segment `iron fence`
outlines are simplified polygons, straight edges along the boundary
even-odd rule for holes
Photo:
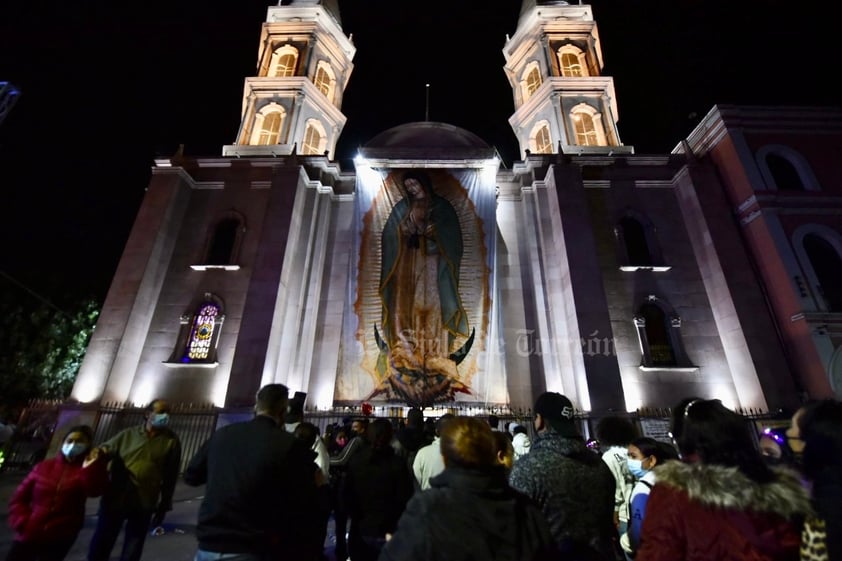
[[[59,418],[62,402],[36,399],[22,411],[15,435],[4,451],[5,459],[0,469],[28,469],[46,456]],[[231,412],[209,404],[171,403],[170,428],[179,436],[182,446],[182,471],[196,452],[221,424],[220,416]],[[94,425],[94,442],[98,444],[106,441],[125,428],[141,425],[144,421],[145,409],[130,403],[107,403],[97,406]],[[531,409],[516,410],[503,407],[495,408],[468,407],[457,405],[424,411],[427,418],[436,418],[445,413],[486,417],[490,414],[496,415],[500,422],[499,428],[504,429],[514,422],[525,427],[530,437],[534,437]],[[657,409],[643,409],[625,414],[643,436],[669,441],[670,408]],[[364,416],[361,408],[341,406],[328,410],[306,410],[303,419],[314,424],[323,436],[333,427],[343,426],[352,419]],[[765,423],[782,422],[780,415],[753,409],[737,410],[753,428],[752,433],[758,441]],[[376,407],[368,418],[388,418],[396,425],[404,421],[409,407]],[[575,417],[582,435],[587,439],[595,438],[595,428],[600,418],[578,410]],[[239,410],[232,415],[238,418],[248,417],[248,413]]]

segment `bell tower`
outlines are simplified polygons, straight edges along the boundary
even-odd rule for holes
[[[256,75],[245,79],[242,109],[242,119],[234,145],[223,146],[223,156],[279,156],[294,153],[308,155],[332,155],[346,120],[340,109],[344,92],[352,71],[355,50],[350,37],[346,37],[342,30],[337,0],[283,0],[276,6],[270,6],[261,33]]]
[[[515,110],[509,121],[519,142],[522,158],[528,153],[633,153],[633,147],[622,147],[617,126],[618,112],[613,79],[602,75],[603,61],[597,25],[593,19],[591,6],[582,4],[572,5],[562,0],[524,0],[515,35],[508,39],[503,51],[506,62],[505,69],[513,90]]]

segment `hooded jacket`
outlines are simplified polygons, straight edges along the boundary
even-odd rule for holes
[[[675,560],[698,561],[798,561],[801,522],[811,512],[809,495],[794,472],[776,468],[776,479],[769,483],[756,483],[734,467],[686,463],[671,461],[655,469],[657,481],[650,494],[642,529],[641,542],[635,561],[671,561]]]
[[[486,561],[520,561],[556,559],[553,541],[546,521],[536,504],[507,485],[502,470],[488,472],[454,467],[450,467],[431,480],[431,488],[414,495],[400,519],[394,537],[384,545],[378,561],[438,561],[444,559],[459,561],[479,559]]]
[[[34,467],[16,489],[9,502],[8,524],[16,533],[16,540],[25,542],[34,541],[44,542],[64,540],[74,538],[83,526],[87,498],[102,495],[108,480],[107,461],[101,458],[84,468],[82,461],[69,461],[60,453],[56,457],[42,461]]]
[[[613,538],[616,533],[613,522],[615,487],[615,480],[609,468],[599,456],[587,448],[581,437],[565,437],[551,429],[539,434],[533,442],[529,453],[515,462],[509,479],[512,487],[524,493],[538,503],[547,519],[556,542],[567,560],[592,559],[613,559],[615,552]]]

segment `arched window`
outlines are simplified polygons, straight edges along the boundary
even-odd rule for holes
[[[792,163],[786,158],[780,155],[773,153],[766,155],[766,163],[779,191],[803,191],[805,189],[797,170]]]
[[[298,50],[291,45],[287,44],[277,49],[273,53],[271,63],[271,70],[270,75],[276,77],[287,77],[294,76],[298,58]]]
[[[574,113],[573,120],[577,145],[588,146],[598,146],[596,129],[592,117],[586,113],[580,113]]]
[[[530,149],[534,153],[545,153],[543,154],[553,153],[553,146],[548,123],[545,121],[541,121],[535,124],[530,135],[529,142]]]
[[[233,254],[237,239],[240,226],[240,221],[234,218],[230,218],[222,220],[218,223],[214,232],[205,262],[209,265],[227,265],[233,263]]]
[[[216,220],[210,227],[201,260],[198,264],[191,265],[191,269],[199,271],[214,269],[234,271],[241,267],[237,264],[240,248],[245,231],[245,218],[240,213],[230,209],[221,217]]]
[[[648,349],[650,367],[676,366],[676,356],[671,341],[668,319],[662,309],[654,303],[647,303],[640,308],[640,316],[644,321],[644,327]]]
[[[313,81],[316,87],[331,101],[332,101],[335,82],[335,75],[330,65],[325,61],[319,61]]]
[[[583,146],[607,146],[607,141],[603,127],[601,114],[593,107],[585,103],[577,104],[571,111],[570,116],[574,130],[576,145]]]
[[[255,120],[250,144],[255,145],[272,145],[280,143],[281,133],[282,128],[286,115],[286,110],[280,105],[272,101],[255,114]]]
[[[618,241],[617,253],[620,269],[624,271],[630,271],[645,270],[659,272],[669,271],[671,267],[665,264],[658,241],[654,224],[643,214],[631,208],[626,208],[616,224],[614,232]]]
[[[181,328],[175,350],[168,363],[175,364],[205,366],[214,366],[217,362],[217,355],[216,351],[224,318],[222,301],[212,293],[205,293],[202,299],[192,312],[181,316]]]
[[[680,369],[695,368],[691,363],[684,350],[680,332],[681,320],[668,303],[651,294],[639,309],[634,321],[639,336],[641,351],[641,369]]]
[[[585,59],[585,55],[578,47],[568,44],[561,47],[558,51],[557,55],[559,60],[560,69],[562,77],[581,77],[588,76],[588,73]]]
[[[193,319],[191,332],[182,362],[207,361],[210,356],[215,333],[220,313],[220,308],[212,302],[204,302],[194,315]]]
[[[827,310],[831,312],[842,312],[842,259],[834,246],[821,236],[816,234],[806,234],[803,240],[804,249],[812,267],[818,282],[817,287],[821,295]]]
[[[533,61],[526,66],[521,83],[523,102],[527,101],[542,84],[542,79],[540,69],[537,61]]]
[[[771,190],[792,191],[821,191],[821,187],[808,161],[798,152],[788,146],[775,144],[763,146],[755,153],[755,159],[765,185]]]
[[[302,154],[307,155],[312,155],[323,154],[326,148],[326,144],[327,140],[324,127],[318,120],[312,119],[307,121],[302,149]]]
[[[627,216],[620,221],[620,226],[629,266],[650,266],[654,264],[648,243],[646,237],[646,232],[643,225],[633,217]]]

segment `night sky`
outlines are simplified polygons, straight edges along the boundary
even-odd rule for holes
[[[269,5],[268,1],[202,2],[191,0],[132,2],[9,2],[0,11],[0,81],[11,81],[23,92],[11,115],[0,126],[0,184],[4,197],[0,230],[3,235],[0,292],[30,297],[16,282],[57,304],[82,293],[103,299],[148,183],[153,157],[170,154],[182,142],[188,155],[220,157],[222,145],[233,143],[239,124],[244,77],[255,74],[260,28]],[[842,50],[824,3],[771,0],[703,1],[689,0],[595,0],[591,2],[600,31],[606,74],[614,77],[619,106],[619,128],[622,141],[640,154],[669,152],[715,104],[840,105],[842,92],[833,73]],[[498,148],[507,166],[520,155],[507,120],[513,111],[513,94],[502,69],[505,35],[514,33],[522,0],[340,0],[342,24],[358,49],[342,109],[348,119],[335,156],[348,171],[357,148],[381,131],[404,123],[425,120],[425,83],[430,83],[430,119],[465,127]]]

